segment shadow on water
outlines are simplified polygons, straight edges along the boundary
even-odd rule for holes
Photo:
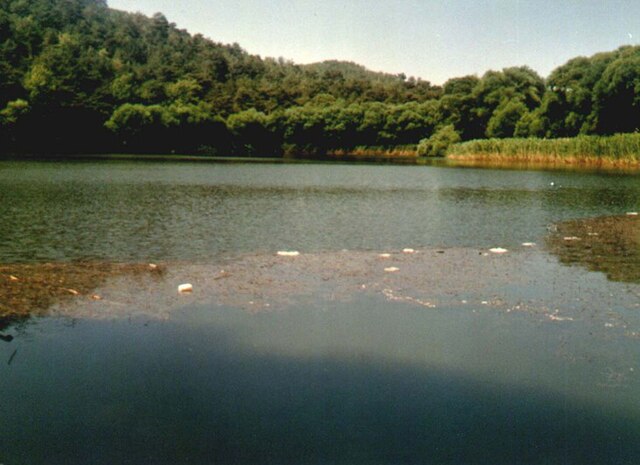
[[[199,330],[179,323],[164,323],[150,327],[89,321],[82,322],[82,330],[67,328],[54,339],[48,337],[46,355],[26,372],[19,372],[21,365],[14,363],[0,378],[4,401],[0,406],[0,459],[3,463],[94,464],[128,463],[137,464],[211,463],[230,464],[401,464],[636,464],[640,456],[640,422],[637,411],[616,412],[547,391],[484,380],[458,370],[371,356],[360,350],[349,353],[325,351],[303,356],[262,350],[245,341],[233,323],[213,328],[197,319]],[[211,310],[190,308],[195,314]],[[82,351],[69,348],[83,346]]]
[[[15,317],[1,317],[0,320],[0,332],[4,331],[17,322]],[[3,340],[7,342],[9,342],[13,339],[5,336],[0,335],[0,340]]]
[[[21,333],[30,322],[31,317],[28,315],[21,315],[17,316],[13,315],[9,316],[0,317],[0,342],[11,343],[15,338],[14,334]]]
[[[546,240],[546,246],[563,263],[569,265],[580,265],[591,271],[604,272],[609,280],[615,281],[640,283],[640,219],[635,215],[590,218],[568,221],[557,224]]]

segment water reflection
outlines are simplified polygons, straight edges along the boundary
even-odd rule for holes
[[[553,254],[557,255],[562,263],[573,265],[581,265],[592,271],[604,272],[609,280],[617,281],[640,283],[640,220],[634,215],[591,218],[567,221],[556,225],[546,241],[547,247]]]
[[[464,157],[451,157],[438,164],[455,168],[470,168],[495,169],[515,171],[532,170],[583,173],[594,173],[636,175],[640,172],[640,168],[637,164],[631,163],[621,160],[618,162],[601,163],[601,167],[596,163],[590,163],[578,164],[562,160],[522,161],[515,160],[483,159],[474,160],[471,156],[467,159]]]

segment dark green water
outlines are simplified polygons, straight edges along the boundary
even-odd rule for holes
[[[85,259],[147,260],[152,259],[209,259],[225,253],[267,251],[284,248],[306,250],[372,249],[391,247],[512,245],[542,237],[548,224],[570,218],[622,213],[637,206],[640,195],[638,178],[564,173],[530,172],[391,166],[315,165],[248,165],[111,162],[88,163],[5,163],[0,163],[0,260],[7,262]]]
[[[253,312],[214,292],[181,298],[149,293],[135,299],[137,281],[116,281],[106,287],[133,297],[117,317],[87,318],[82,303],[70,315],[32,318],[3,327],[0,345],[0,464],[227,464],[579,464],[640,463],[640,285],[623,278],[612,281],[592,266],[582,266],[574,250],[571,265],[563,264],[563,250],[543,244],[567,220],[621,215],[639,209],[640,177],[597,174],[356,165],[278,165],[115,162],[1,162],[0,167],[0,264],[72,261],[80,260],[179,263],[186,274],[191,264],[214,267],[223,262],[249,283],[258,263],[267,279],[273,264],[264,258],[280,250],[298,250],[349,267],[349,251],[372,253],[338,279],[323,279],[303,298],[273,277],[273,288],[255,283],[247,290],[237,281],[227,281],[231,293],[272,299],[273,306]],[[411,263],[399,253],[392,263],[413,273],[410,279],[382,273],[375,261],[378,252],[396,252],[407,246],[419,251]],[[606,248],[598,251],[609,264],[628,255]],[[506,256],[481,255],[496,245],[510,249]],[[291,276],[316,270],[291,264]],[[348,291],[360,283],[371,292]],[[173,293],[176,283],[169,274],[167,288]],[[523,248],[522,242],[536,242],[535,248]],[[309,276],[299,278],[311,288]],[[438,305],[421,305],[428,298]]]

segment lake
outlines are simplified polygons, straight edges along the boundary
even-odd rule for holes
[[[14,315],[0,320],[0,464],[401,464],[635,464],[640,462],[640,221],[640,178],[633,175],[572,171],[518,171],[424,166],[117,161],[0,161],[0,311]],[[192,283],[193,292],[178,293],[179,284]]]

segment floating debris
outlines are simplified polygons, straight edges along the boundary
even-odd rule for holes
[[[498,247],[494,248],[489,249],[490,253],[501,254],[508,252],[508,250],[504,248]]]
[[[629,216],[638,216],[638,212],[627,212],[626,215]]]
[[[93,294],[103,294],[96,289],[113,279],[140,280],[137,289],[150,277],[157,281],[164,272],[160,273],[163,267],[159,265],[157,271],[150,270],[148,263],[76,262],[64,263],[0,264],[0,317],[17,317],[49,314],[51,309],[59,313],[70,306],[83,304],[81,303],[71,303],[84,295],[89,300]],[[109,300],[109,305],[114,304]]]
[[[149,263],[149,265],[148,265],[151,270],[154,270],[158,268],[158,265],[154,263]]]
[[[300,254],[300,252],[296,251],[278,251],[277,254],[279,256],[285,256],[290,257],[299,256]]]
[[[402,252],[408,254],[416,253],[415,252],[415,250],[411,248],[404,248]]]
[[[16,277],[17,276],[11,275],[10,274],[9,279],[12,281],[17,281],[20,279]]]
[[[389,253],[383,253],[379,254],[379,257],[382,258],[390,258],[391,256],[391,254]]]
[[[189,293],[193,291],[193,287],[192,284],[188,283],[184,283],[186,284],[180,284],[178,287],[178,292],[181,293]]]
[[[388,272],[395,272],[399,271],[399,268],[395,267],[387,267],[383,269],[385,270],[383,271]]]
[[[557,234],[552,234],[545,239],[546,247],[553,253],[559,257],[562,263],[574,265],[580,265],[590,270],[604,272],[609,280],[640,283],[640,268],[638,264],[640,260],[640,222],[636,216],[629,216],[617,215],[565,221],[558,224]]]
[[[559,311],[557,310],[555,310],[552,314],[548,314],[547,316],[550,320],[555,321],[574,321],[573,318],[569,317],[562,317],[558,315]]]
[[[225,278],[227,278],[231,276],[231,274],[224,270],[220,270],[220,272],[212,279],[217,280],[219,280]]]
[[[381,292],[388,300],[393,301],[407,302],[429,308],[436,308],[435,304],[431,302],[409,296],[396,295],[392,289],[385,289]]]
[[[522,243],[522,246],[527,247],[532,247],[536,246],[536,243],[532,242],[526,242]]]

